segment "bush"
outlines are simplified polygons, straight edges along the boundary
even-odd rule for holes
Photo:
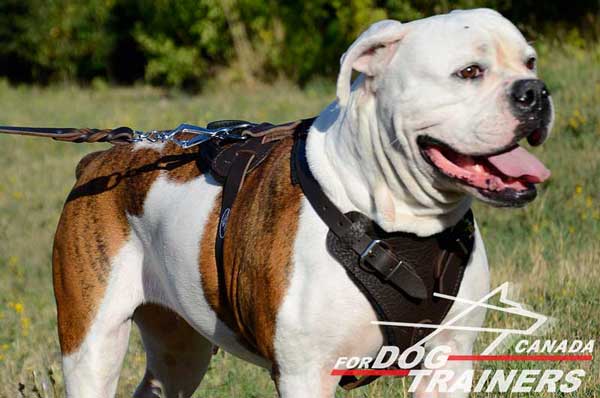
[[[106,73],[107,59],[114,45],[114,34],[105,26],[111,15],[111,1],[101,0],[89,0],[85,2],[64,0],[4,0],[0,9],[1,20],[0,25],[5,26],[0,36],[1,40],[0,53],[2,64],[11,63],[14,58],[19,64],[25,64],[27,69],[16,72],[23,78],[41,82],[71,79],[90,79],[97,75]],[[2,22],[8,22],[7,26]]]
[[[534,0],[466,0],[435,2],[424,0],[314,0],[301,2],[286,0],[88,0],[1,0],[0,5],[0,74],[14,81],[41,82],[72,80],[87,82],[97,78],[120,83],[131,83],[142,79],[156,85],[197,88],[225,68],[235,70],[231,75],[247,81],[260,80],[268,81],[283,77],[301,84],[317,76],[330,76],[337,72],[339,57],[356,36],[371,23],[382,18],[392,18],[405,21],[447,11],[452,8],[492,7],[498,10],[514,21],[532,39],[541,36],[579,38],[583,41],[600,37],[599,3],[595,0],[546,2],[542,8]]]

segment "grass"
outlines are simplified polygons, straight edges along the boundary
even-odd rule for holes
[[[541,69],[554,97],[557,113],[555,129],[548,143],[534,152],[552,169],[553,179],[541,189],[538,200],[526,208],[517,210],[495,209],[477,203],[475,211],[485,239],[495,286],[507,280],[519,284],[521,300],[531,306],[533,310],[556,318],[555,326],[544,335],[550,339],[596,339],[600,330],[600,240],[600,190],[597,185],[600,178],[600,45],[585,49],[542,47]],[[74,168],[79,158],[99,146],[58,143],[48,140],[0,136],[0,397],[58,397],[64,395],[51,282],[50,256],[52,237],[64,199],[74,181]],[[256,121],[282,122],[316,114],[333,98],[333,85],[313,85],[301,90],[285,83],[249,90],[241,88],[210,87],[200,96],[191,96],[144,87],[85,89],[73,87],[12,87],[0,82],[0,124],[108,127],[126,125],[142,129],[173,127],[183,121],[200,124],[220,118],[245,118]],[[276,395],[268,373],[220,351],[195,397],[268,397]],[[118,397],[129,397],[143,374],[144,356],[138,333],[134,331],[120,381]],[[566,369],[580,367],[587,371],[577,397],[600,397],[600,368],[596,359],[591,363],[536,363],[534,367]],[[339,396],[362,397],[404,397],[407,380],[386,378],[349,394],[340,391]],[[488,316],[488,322],[497,326],[515,326],[514,322],[507,324],[495,316]],[[484,347],[491,337],[481,335],[477,349]],[[529,366],[517,363],[504,363],[505,369]],[[553,394],[532,394],[529,396],[549,396]]]

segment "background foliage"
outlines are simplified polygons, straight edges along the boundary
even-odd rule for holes
[[[586,40],[600,37],[600,2],[596,0],[560,1],[540,3],[533,0],[460,0],[456,1],[402,0],[313,0],[300,2],[284,0],[1,0],[0,5],[0,76],[5,76],[14,82],[50,83],[60,81],[90,82],[94,80],[125,84],[143,80],[152,84],[177,87],[198,88],[217,75],[230,80],[257,81],[272,81],[282,77],[303,84],[317,76],[330,76],[336,73],[339,57],[355,37],[372,22],[386,17],[406,21],[457,8],[493,7],[518,24],[530,39],[566,37],[572,45],[583,47]]]

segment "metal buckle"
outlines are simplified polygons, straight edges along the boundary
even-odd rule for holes
[[[370,243],[364,250],[360,255],[359,262],[359,266],[364,270],[368,272],[374,272],[375,268],[367,263],[366,264],[366,259],[374,257],[373,249],[376,245],[385,244],[385,243],[378,239],[374,239]]]
[[[256,124],[250,123],[242,123],[215,129],[210,129],[189,124],[181,124],[176,128],[171,130],[143,132],[136,131],[133,140],[135,142],[145,141],[154,142],[163,142],[170,141],[185,149],[195,146],[214,138],[224,140],[222,139],[244,140],[248,138],[246,135],[237,133],[237,131],[242,130],[256,126]],[[186,133],[195,134],[196,136],[182,141],[175,136],[181,133]]]

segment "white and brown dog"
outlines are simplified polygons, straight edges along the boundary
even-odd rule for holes
[[[214,246],[222,187],[207,174],[195,151],[183,150],[172,144],[136,144],[87,155],[78,166],[76,185],[67,200],[56,235],[53,257],[59,332],[68,397],[113,397],[133,320],[140,328],[147,355],[147,371],[134,396],[139,397],[188,397],[195,391],[208,367],[214,345],[267,369],[275,369],[277,387],[281,397],[333,397],[339,378],[329,374],[339,356],[372,356],[382,345],[382,336],[371,305],[326,248],[327,228],[289,176],[291,140],[282,140],[262,166],[248,175],[230,216],[224,250],[224,271],[217,273]],[[394,21],[377,22],[358,38],[342,59],[337,88],[338,100],[320,114],[308,134],[307,157],[312,171],[327,195],[343,212],[360,211],[388,231],[406,231],[422,236],[435,234],[457,222],[471,206],[471,197],[499,206],[520,206],[536,197],[534,185],[550,176],[544,166],[517,143],[525,136],[532,145],[541,144],[549,132],[553,116],[551,100],[543,83],[536,78],[536,53],[513,24],[492,10],[471,10],[437,16],[405,24]],[[480,299],[489,289],[489,273],[483,241],[477,232],[474,249],[459,291],[459,298]],[[429,349],[440,343],[453,347],[456,353],[470,353],[476,336],[472,333],[444,331],[426,344]],[[472,326],[483,322],[483,312],[462,321]],[[352,69],[362,73],[350,88]],[[448,317],[460,311],[460,304],[454,304]]]

